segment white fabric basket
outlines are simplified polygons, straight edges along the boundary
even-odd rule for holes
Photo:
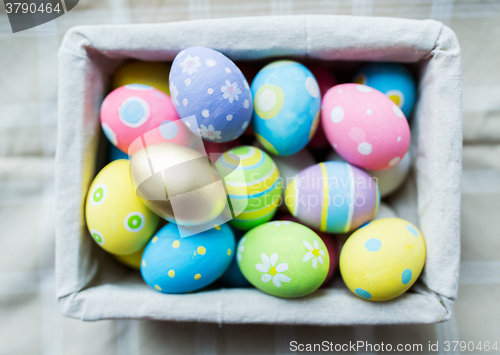
[[[57,199],[56,254],[57,298],[63,315],[86,320],[129,318],[226,323],[259,323],[328,325],[426,323],[439,322],[450,318],[457,294],[460,253],[460,187],[462,143],[461,76],[459,44],[453,31],[434,20],[421,21],[385,18],[310,15],[306,16],[237,18],[147,25],[89,26],[71,28],[65,36],[59,54],[59,132],[57,145],[56,182]],[[196,45],[206,46],[219,50],[234,60],[255,60],[282,56],[331,61],[391,61],[416,63],[419,73],[419,97],[412,125],[412,152],[415,157],[412,176],[401,191],[389,200],[399,215],[418,225],[426,239],[427,261],[419,281],[408,293],[390,302],[377,303],[364,301],[352,295],[340,282],[300,299],[279,299],[263,293],[256,289],[213,289],[182,295],[167,295],[156,292],[148,287],[137,273],[128,272],[97,247],[88,233],[84,216],[84,203],[88,188],[103,161],[99,148],[104,142],[99,119],[99,109],[113,71],[126,58],[171,61],[181,49]]]

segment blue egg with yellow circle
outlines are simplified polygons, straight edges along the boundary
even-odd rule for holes
[[[169,223],[158,231],[154,237],[148,243],[143,253],[141,264],[141,273],[144,280],[150,287],[163,293],[185,293],[202,289],[217,280],[227,269],[232,261],[235,250],[235,239],[231,228],[226,224],[219,225],[215,224],[214,228],[186,237],[180,235],[188,235],[190,232],[179,230],[187,227],[179,226],[173,223]]]
[[[259,72],[252,82],[251,89],[254,100],[254,110],[252,125],[256,138],[268,152],[277,155],[291,155],[303,149],[308,143],[316,131],[319,122],[321,101],[319,86],[313,74],[303,65],[294,61],[286,60],[280,60],[267,65]]]
[[[416,85],[413,76],[405,65],[398,63],[387,63],[370,63],[363,67],[354,77],[353,82],[369,86],[382,92],[398,105],[403,112],[405,117],[409,118],[413,110],[416,96]]]

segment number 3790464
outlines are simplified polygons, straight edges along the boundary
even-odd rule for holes
[[[12,14],[10,13],[18,14],[25,13],[23,14],[32,13],[50,13],[54,12],[59,13],[64,10],[60,9],[60,4],[58,3],[53,6],[50,2],[38,4],[31,2],[30,3],[26,2],[5,2],[5,6],[7,14]]]
[[[468,351],[479,351],[481,352],[498,351],[498,341],[492,342],[486,341],[482,342],[482,341],[477,342],[471,341],[444,341],[443,346],[445,351],[455,351],[460,350],[461,352]]]

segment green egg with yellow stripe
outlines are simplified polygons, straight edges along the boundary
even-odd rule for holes
[[[274,215],[281,201],[282,185],[278,168],[270,156],[260,149],[252,146],[242,146],[231,149],[220,156],[215,165],[220,175],[223,179],[227,190],[229,203],[231,207],[232,214],[230,224],[239,229],[244,230],[248,230],[256,226],[270,221]]]

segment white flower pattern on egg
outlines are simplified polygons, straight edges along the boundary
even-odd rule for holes
[[[238,95],[242,93],[238,86],[237,82],[232,83],[228,80],[225,80],[225,85],[221,86],[221,90],[223,94],[223,98],[227,100],[232,104],[234,100],[238,101],[239,97]]]
[[[216,131],[213,125],[209,124],[208,129],[206,126],[202,125],[200,125],[200,133],[203,138],[206,138],[212,140],[212,141],[216,139],[221,139],[221,131]]]
[[[197,72],[199,67],[201,66],[200,58],[198,56],[192,57],[189,54],[187,57],[180,65],[182,68],[182,72],[183,74],[187,72],[188,75],[190,75]]]
[[[262,272],[261,281],[265,283],[269,282],[272,279],[274,285],[279,288],[281,287],[281,282],[285,282],[287,283],[291,281],[291,278],[282,273],[288,270],[288,263],[283,263],[277,264],[278,259],[278,255],[275,251],[270,257],[263,253],[261,255],[261,259],[262,263],[258,263],[254,266],[258,271]]]
[[[306,241],[302,242],[304,246],[308,249],[307,253],[306,253],[301,261],[306,262],[312,259],[312,265],[315,270],[317,267],[317,263],[323,264],[323,260],[322,256],[326,254],[325,253],[324,251],[319,249],[319,244],[317,240],[314,240],[313,245]]]
[[[239,263],[242,259],[242,254],[245,248],[243,244],[245,243],[246,239],[246,237],[243,237],[240,242],[237,251],[237,259]]]
[[[179,95],[179,91],[175,84],[172,81],[170,84],[170,91],[172,100],[175,106],[179,106],[178,95]]]

